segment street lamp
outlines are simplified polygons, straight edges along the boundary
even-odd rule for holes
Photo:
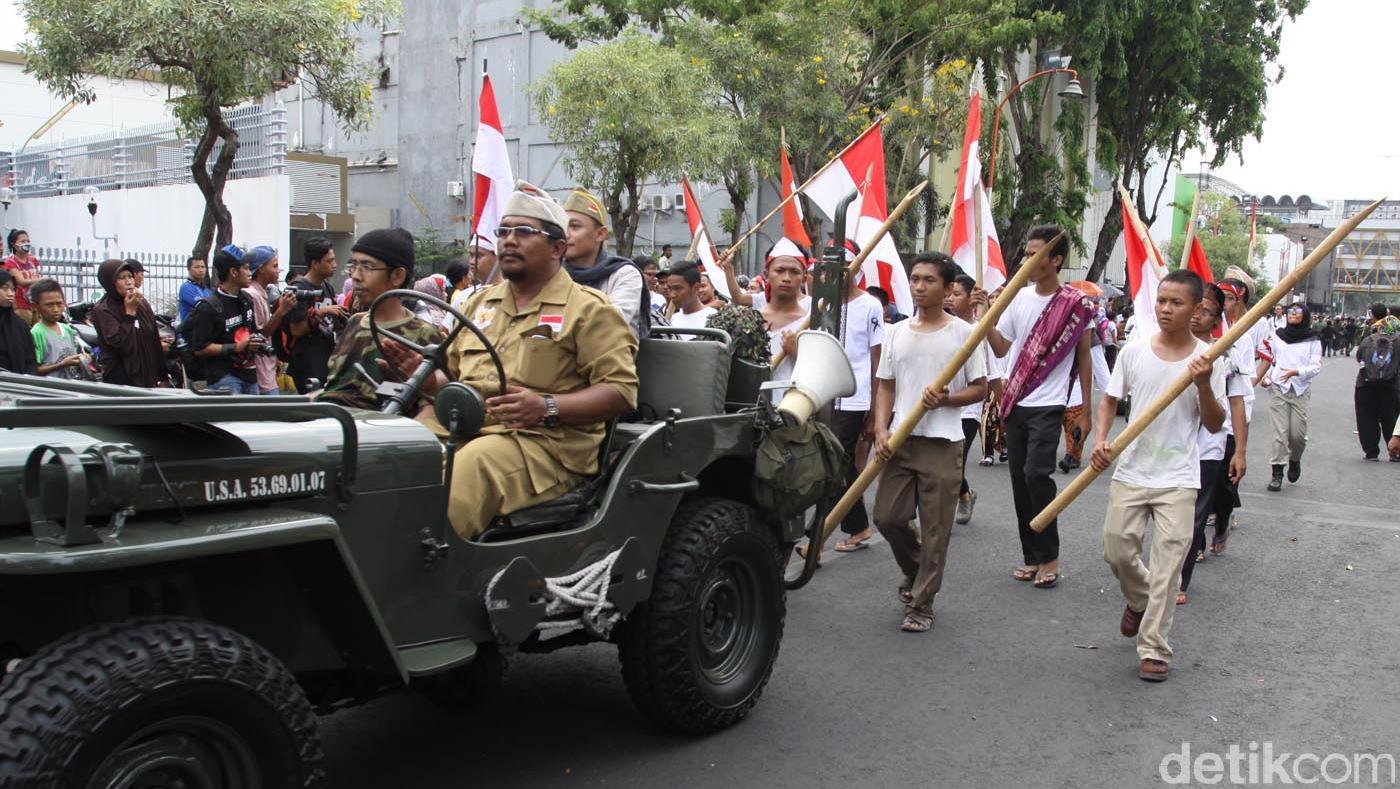
[[[1067,73],[1072,76],[1069,82],[1058,94],[1062,99],[1081,100],[1086,98],[1075,69],[1064,67],[1057,67],[1043,70],[1031,75],[1011,88],[1000,101],[995,108],[987,181],[986,185],[989,191],[993,187],[997,160],[997,145],[1001,114],[1006,103],[1024,86],[1030,82],[1044,76],[1056,73]]]

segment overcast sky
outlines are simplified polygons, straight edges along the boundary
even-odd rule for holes
[[[1400,198],[1400,109],[1394,102],[1397,80],[1393,67],[1397,46],[1395,35],[1400,28],[1400,0],[1313,0],[1298,21],[1285,27],[1280,61],[1285,72],[1283,81],[1271,87],[1262,140],[1245,142],[1242,162],[1234,159],[1215,172],[1254,194],[1307,194],[1314,199],[1371,198],[1387,194]],[[13,49],[22,37],[22,25],[14,0],[0,0],[0,48]],[[1181,164],[1183,170],[1194,172],[1201,166],[1201,157],[1193,156]]]

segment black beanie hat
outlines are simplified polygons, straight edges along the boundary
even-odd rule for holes
[[[371,230],[360,237],[352,247],[352,251],[361,252],[384,262],[387,266],[408,269],[407,282],[412,280],[415,261],[413,237],[409,232],[401,228]]]

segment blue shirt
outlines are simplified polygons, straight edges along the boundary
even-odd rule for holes
[[[178,319],[182,324],[201,300],[211,295],[211,290],[187,279],[181,285],[178,295]]]

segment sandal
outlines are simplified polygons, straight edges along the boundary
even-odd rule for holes
[[[900,585],[897,595],[900,602],[905,605],[909,605],[913,602],[912,587],[909,585]]]
[[[1033,584],[1035,588],[1046,589],[1054,587],[1058,581],[1058,571],[1052,571],[1044,574],[1038,574],[1035,578]]]
[[[1213,536],[1210,547],[1210,552],[1213,554],[1220,555],[1225,553],[1228,534],[1225,536]]]
[[[1195,559],[1195,563],[1201,563],[1206,561],[1207,557],[1205,550],[1200,550],[1196,552]]]
[[[1013,579],[1020,581],[1034,581],[1039,567],[1026,565],[1016,568],[1012,573]]]
[[[900,627],[901,631],[913,633],[921,633],[926,632],[932,628],[934,621],[934,615],[931,613],[912,611],[907,611]]]
[[[986,455],[979,463],[980,466],[985,467],[989,467],[994,465],[995,461],[994,457],[990,455]]]
[[[869,547],[871,537],[866,537],[858,540],[854,540],[847,538],[840,541],[835,545],[834,550],[843,553],[855,552]]]
[[[1188,600],[1188,594],[1184,591],[1178,591],[1176,598],[1176,605],[1183,605],[1187,604]]]

